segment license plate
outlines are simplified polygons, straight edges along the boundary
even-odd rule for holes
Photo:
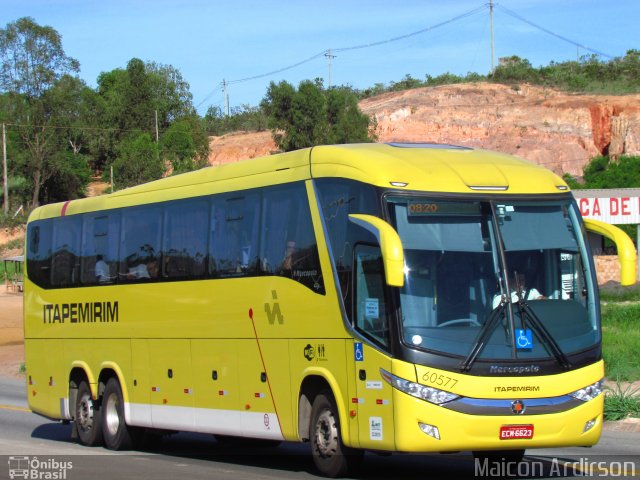
[[[533,438],[534,430],[534,425],[504,425],[500,427],[499,439],[504,440],[508,440],[529,439]]]

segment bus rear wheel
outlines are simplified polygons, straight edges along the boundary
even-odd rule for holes
[[[139,433],[137,428],[126,425],[124,413],[124,401],[121,387],[118,380],[112,377],[108,381],[105,388],[102,401],[102,417],[103,435],[105,446],[112,450],[128,450],[133,448]]]
[[[91,391],[87,382],[83,380],[79,384],[76,397],[74,420],[79,442],[86,446],[97,446],[102,444],[101,416],[97,401],[92,398]]]
[[[363,452],[348,448],[342,443],[339,418],[333,397],[329,391],[322,391],[314,400],[311,413],[310,438],[314,463],[319,472],[324,475],[333,478],[340,477],[354,471],[362,463]]]

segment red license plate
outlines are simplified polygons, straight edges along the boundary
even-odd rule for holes
[[[500,427],[499,439],[504,440],[508,440],[529,439],[533,438],[534,430],[534,425],[504,425]]]

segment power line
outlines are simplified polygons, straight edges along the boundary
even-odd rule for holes
[[[379,41],[358,45],[325,50],[293,64],[265,73],[243,78],[227,81],[227,85],[243,83],[271,76],[293,69],[322,57],[327,57],[339,52],[344,52],[374,47],[399,41],[429,32],[436,29],[454,22],[476,14],[488,8],[486,4],[463,13],[445,21],[411,33]],[[213,91],[207,97],[196,106],[196,110],[199,107],[217,91],[220,87]]]
[[[508,15],[521,21],[539,30],[575,46],[609,59],[613,59],[614,57],[605,53],[599,51],[579,43],[564,36],[554,32],[535,23],[528,20],[516,13],[499,4],[494,4],[494,7],[502,11]]]
[[[383,40],[370,43],[347,47],[332,49],[332,52],[337,53],[374,47],[378,46],[403,40],[408,38],[426,33],[454,22],[476,14],[488,8],[486,4],[442,22],[411,33]]]

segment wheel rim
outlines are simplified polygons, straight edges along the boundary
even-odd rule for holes
[[[77,418],[77,423],[80,428],[84,431],[88,431],[92,429],[93,425],[94,411],[94,407],[92,399],[89,393],[84,393],[80,398],[78,411]]]
[[[112,437],[116,435],[119,429],[120,425],[120,417],[118,411],[118,398],[117,394],[113,393],[107,398],[105,408],[105,418],[106,428],[108,432]]]
[[[332,411],[328,409],[324,409],[319,415],[315,426],[315,436],[318,453],[324,457],[329,457],[336,454],[338,447],[338,434],[337,423]]]

